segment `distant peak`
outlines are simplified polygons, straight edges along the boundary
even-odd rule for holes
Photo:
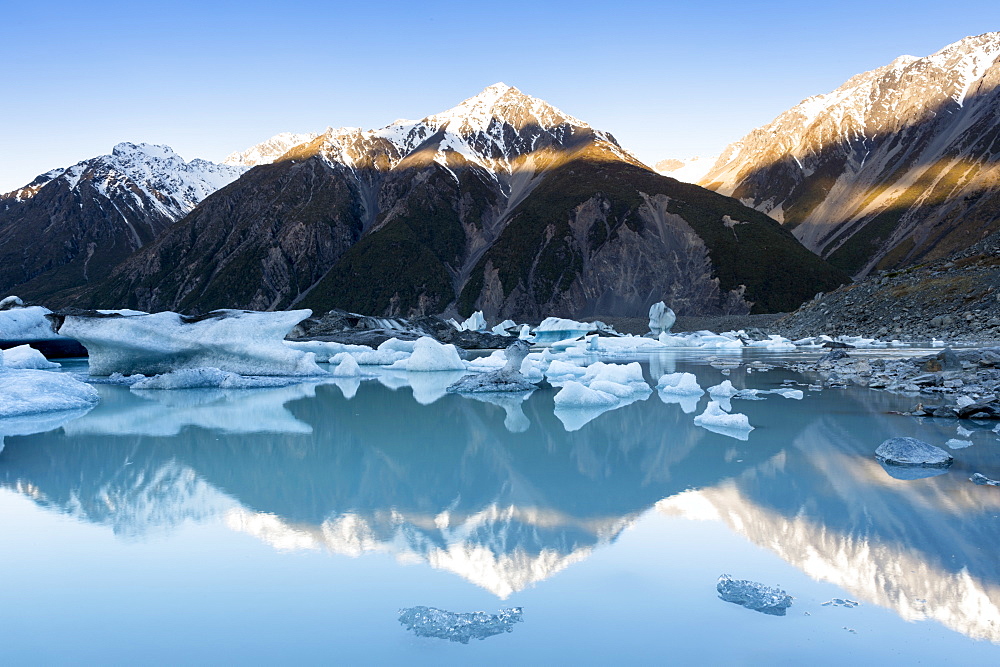
[[[129,156],[133,156],[139,153],[143,154],[152,158],[170,159],[179,157],[170,146],[143,143],[121,142],[113,147],[112,155],[118,157]]]

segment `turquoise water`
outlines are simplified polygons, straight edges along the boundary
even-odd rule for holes
[[[5,663],[389,663],[480,664],[521,663],[842,664],[844,660],[933,663],[1000,659],[1000,488],[974,486],[968,479],[973,471],[1000,478],[1000,441],[989,425],[963,424],[972,434],[957,435],[956,422],[919,420],[888,413],[911,407],[915,399],[855,388],[808,391],[801,402],[770,395],[765,401],[732,401],[755,428],[744,441],[693,426],[691,407],[650,398],[600,414],[555,414],[552,388],[545,386],[523,401],[508,398],[499,405],[443,393],[453,374],[395,374],[361,382],[242,391],[195,390],[142,393],[101,385],[102,402],[93,411],[48,433],[8,437],[0,458],[0,625]],[[505,633],[464,644],[415,636],[397,622],[398,611],[418,604],[460,613],[522,606],[524,619]],[[952,438],[970,441],[944,476],[910,481],[891,479],[871,456],[883,438],[909,434],[939,445]],[[714,582],[723,573],[783,588],[796,598],[786,616],[764,615],[718,599]],[[695,372],[705,388],[724,379],[721,371],[692,354],[656,356],[643,366],[651,380],[673,370]],[[748,374],[744,367],[727,376],[738,387],[774,388],[795,375],[779,369]],[[822,604],[836,598],[859,601],[857,608]]]

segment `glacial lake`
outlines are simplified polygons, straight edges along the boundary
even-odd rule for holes
[[[599,414],[554,412],[554,389],[545,385],[528,398],[489,402],[443,392],[460,373],[382,374],[380,379],[253,390],[130,391],[126,386],[98,386],[103,401],[87,414],[45,433],[7,437],[0,458],[0,655],[4,664],[180,664],[232,663],[439,664],[806,664],[995,663],[1000,659],[1000,489],[970,483],[973,471],[1000,479],[1000,441],[990,425],[926,420],[889,414],[911,408],[918,399],[858,388],[805,390],[804,399],[732,400],[755,428],[744,440],[693,425],[708,396],[691,405],[650,398]],[[399,611],[418,605],[460,613],[521,607],[523,617],[506,632],[465,643],[418,636],[399,623]],[[882,440],[905,434],[942,446],[951,438],[967,442],[946,474],[907,482],[890,477],[871,455]],[[704,388],[729,378],[737,388],[777,389],[784,380],[809,381],[784,369],[747,373],[745,365],[725,376],[695,352],[643,357],[644,371],[653,384],[663,372],[693,371]],[[763,614],[719,599],[715,581],[724,573],[784,589],[795,598],[785,616]],[[724,356],[745,360],[784,356],[760,352]],[[66,372],[85,372],[85,361],[66,363]]]

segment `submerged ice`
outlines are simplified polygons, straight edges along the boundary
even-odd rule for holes
[[[481,611],[466,613],[457,613],[430,607],[416,606],[399,610],[399,622],[408,630],[421,637],[433,637],[466,644],[472,639],[482,640],[495,635],[512,632],[514,625],[522,621],[522,608],[518,607],[500,609],[497,614],[491,614]]]
[[[719,577],[717,584],[717,591],[720,598],[728,602],[738,604],[752,610],[771,615],[784,616],[788,607],[792,606],[792,597],[783,590],[748,580],[736,580],[726,573]]]

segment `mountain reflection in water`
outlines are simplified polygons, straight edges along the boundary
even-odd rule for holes
[[[410,389],[403,377],[381,382],[311,385],[248,391],[131,392],[121,387],[101,387],[104,401],[91,412],[52,433],[9,437],[0,459],[0,485],[26,493],[39,505],[107,526],[129,540],[185,521],[217,518],[280,549],[323,549],[354,556],[377,551],[453,572],[503,598],[544,580],[611,542],[653,505],[670,514],[719,520],[818,579],[832,581],[864,600],[891,608],[907,619],[930,617],[972,637],[1000,640],[1000,567],[993,550],[999,539],[1000,493],[966,481],[973,470],[997,476],[995,433],[977,432],[949,475],[904,482],[887,476],[870,455],[883,438],[907,434],[942,443],[954,434],[955,422],[924,423],[884,414],[894,398],[859,390],[823,392],[793,402],[773,395],[764,401],[733,402],[757,428],[745,443],[697,428],[681,406],[651,398],[603,414],[568,433],[553,410],[553,389],[543,388],[528,397],[476,400],[439,391],[447,378]],[[777,375],[732,373],[733,384],[776,381]],[[719,381],[717,370],[697,368],[702,385]],[[660,365],[655,372],[673,372],[673,363]]]

